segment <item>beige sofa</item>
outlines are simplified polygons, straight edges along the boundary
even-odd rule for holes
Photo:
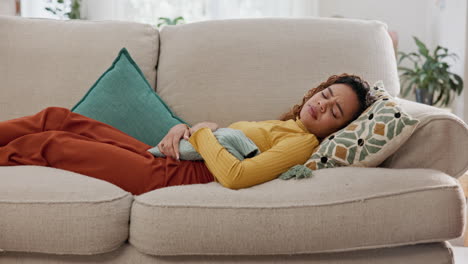
[[[302,263],[453,263],[452,249],[447,240],[461,236],[465,226],[465,200],[457,178],[468,169],[468,128],[458,117],[436,108],[398,99],[408,112],[422,121],[419,127],[407,142],[378,168],[343,168],[320,170],[310,179],[284,181],[279,179],[245,189],[231,190],[214,183],[170,187],[135,196],[109,183],[79,174],[53,168],[34,166],[0,167],[0,263],[253,263],[257,262]],[[120,49],[126,47],[139,65],[150,83],[176,114],[191,123],[210,120],[225,126],[235,121],[274,119],[300,100],[306,91],[333,74],[345,72],[359,74],[371,82],[382,79],[392,96],[400,92],[392,43],[382,22],[339,19],[252,19],[212,21],[165,27],[160,32],[149,25],[114,21],[63,21],[0,17],[0,121],[35,113],[48,106],[72,107],[111,64]]]

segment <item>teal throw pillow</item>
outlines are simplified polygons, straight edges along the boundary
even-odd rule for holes
[[[157,145],[174,125],[183,123],[188,125],[185,121],[175,115],[151,87],[141,71],[126,49],[124,47],[119,53],[112,65],[94,84],[86,94],[71,110],[75,112],[110,125],[147,144],[153,146]]]

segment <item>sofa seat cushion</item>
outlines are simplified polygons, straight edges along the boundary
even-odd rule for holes
[[[10,167],[0,167],[0,251],[16,251],[61,254],[76,254],[85,255],[102,253],[112,251],[124,243],[128,237],[128,225],[130,209],[133,198],[131,194],[107,182],[76,173],[48,167],[34,166],[12,166]]]
[[[294,254],[345,251],[363,249],[390,247],[428,242],[444,241],[462,235],[465,218],[465,204],[463,192],[457,180],[441,172],[427,169],[408,169],[362,168],[347,167],[320,170],[315,172],[312,178],[286,181],[278,179],[246,189],[234,190],[221,187],[217,182],[185,186],[176,186],[155,190],[136,197],[132,207],[129,242],[141,252],[154,255],[249,255]]]

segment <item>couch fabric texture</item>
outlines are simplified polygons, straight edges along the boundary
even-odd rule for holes
[[[467,160],[468,154],[468,128],[466,124],[456,116],[441,109],[399,98],[395,98],[397,102],[409,115],[421,121],[411,137],[394,153],[383,162],[380,166],[390,168],[430,168],[441,171],[456,178],[462,176],[468,169],[468,164]]]
[[[264,261],[327,263],[451,263],[453,256],[448,240],[460,236],[464,230],[466,221],[463,191],[457,180],[468,168],[467,125],[454,115],[402,99],[398,99],[405,111],[422,121],[408,141],[378,168],[337,168],[317,171],[312,178],[285,181],[278,179],[246,189],[230,190],[216,183],[167,187],[135,197],[109,183],[67,171],[37,166],[0,167],[0,262],[15,263],[162,263],[237,262],[251,263]],[[255,121],[274,119],[300,101],[305,92],[331,75],[345,72],[361,75],[372,83],[382,78],[389,93],[395,96],[399,90],[394,54],[385,24],[380,22],[329,18],[220,20],[165,27],[160,33],[149,25],[111,21],[63,21],[0,17],[0,121],[35,113],[47,106],[72,107],[108,67],[122,47],[127,48],[151,85],[177,116],[188,122],[211,121],[224,126],[238,120]]]
[[[132,208],[130,226],[130,243],[144,253],[159,255],[205,254],[210,255],[255,255],[333,252],[360,249],[394,246],[422,242],[440,241],[453,236],[459,236],[462,226],[459,220],[464,218],[463,193],[459,192],[456,180],[436,171],[420,169],[407,170],[395,176],[390,169],[375,168],[367,169],[364,174],[360,168],[339,168],[335,170],[320,170],[314,172],[314,178],[284,181],[279,180],[236,191],[219,189],[216,182],[202,185],[164,188],[157,192],[151,192],[136,197]]]
[[[63,254],[79,254],[83,255],[96,254],[112,251],[119,247],[127,239],[129,214],[133,199],[131,194],[107,182],[68,171],[40,166],[11,166],[9,167],[1,167],[0,202],[0,249],[7,251],[18,251]]]
[[[310,89],[317,86],[331,75],[346,72],[360,75],[371,84],[379,80],[383,81],[387,90],[394,97],[400,90],[391,40],[387,32],[387,26],[381,22],[333,19],[244,19],[190,23],[185,25],[164,27],[160,32],[161,50],[158,67],[157,92],[176,114],[191,124],[207,120],[218,121],[223,128],[238,120],[257,121],[274,119],[294,105],[300,103],[304,94]],[[202,101],[208,104],[194,104],[193,101]]]
[[[93,84],[109,67],[121,48],[125,47],[131,52],[132,56],[153,88],[155,84],[158,50],[159,32],[149,25],[128,22],[112,21],[61,21],[49,19],[23,19],[15,17],[1,16],[0,22],[0,57],[4,63],[0,63],[0,76],[2,88],[0,103],[0,120],[5,120],[35,113],[49,106],[61,106],[70,108],[79,101]]]
[[[127,244],[114,251],[105,254],[85,256],[69,255],[48,255],[33,253],[13,252],[4,254],[0,259],[6,263],[50,264],[79,263],[99,263],[103,264],[126,263],[185,263],[231,263],[235,264],[240,263],[252,264],[257,263],[305,263],[320,264],[324,263],[329,264],[381,264],[406,263],[417,264],[440,263],[452,263],[452,250],[449,242],[441,242],[437,243],[421,244],[416,245],[379,249],[341,252],[331,254],[327,253],[286,255],[228,256],[202,255],[188,256],[157,256],[145,254],[140,252],[134,247]]]

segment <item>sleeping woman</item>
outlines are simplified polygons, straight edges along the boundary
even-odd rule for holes
[[[295,165],[304,164],[309,158],[322,139],[344,127],[359,116],[367,108],[369,99],[369,84],[356,75],[343,74],[332,76],[318,86],[308,91],[300,103],[276,120],[235,122],[227,127],[240,130],[255,143],[261,152],[258,156],[240,161],[227,151],[217,140],[213,133],[220,127],[214,122],[201,122],[191,127],[181,124],[173,126],[157,146],[166,157],[156,157],[146,150],[152,147],[111,126],[60,107],[49,107],[33,115],[0,122],[0,166],[30,165],[47,166],[67,170],[110,182],[131,193],[137,195],[160,188],[178,185],[207,183],[215,181],[230,189],[246,188],[272,180]],[[204,160],[200,161],[179,160],[179,143],[182,138],[187,139]]]

